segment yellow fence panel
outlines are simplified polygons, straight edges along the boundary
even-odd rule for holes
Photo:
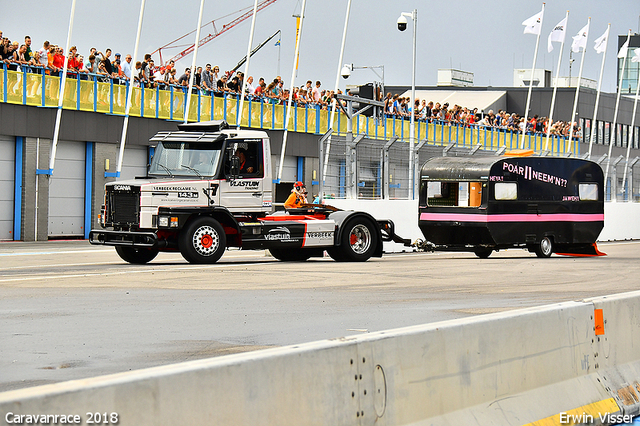
[[[318,116],[319,118],[319,112],[317,109],[313,108],[308,111],[307,118],[307,131],[310,133],[316,133],[316,129],[318,121],[319,121]]]
[[[285,110],[283,105],[275,105],[274,108],[274,121],[273,125],[275,126],[275,129],[284,129],[285,114]]]
[[[160,90],[157,95],[158,99],[158,109],[157,107],[158,118],[165,119],[171,119],[171,92],[168,90]]]
[[[180,121],[184,120],[185,98],[185,93],[181,90],[174,90],[173,95],[173,119],[176,120],[180,120]]]
[[[22,73],[14,71],[8,71],[7,76],[7,103],[22,103],[23,84],[22,81]]]
[[[201,98],[200,121],[209,121],[213,119],[211,115],[211,107],[212,97],[210,96],[202,96]]]
[[[33,74],[29,73],[27,76],[27,105],[38,106],[42,104],[42,74]]]
[[[258,128],[260,127],[261,107],[264,103],[259,100],[257,101],[252,101],[250,102],[251,114],[251,127]]]
[[[228,96],[226,106],[226,114],[227,118],[226,121],[232,126],[237,126],[237,111],[238,103],[236,99]]]

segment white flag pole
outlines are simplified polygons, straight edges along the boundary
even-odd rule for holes
[[[529,110],[532,92],[534,74],[535,72],[535,67],[537,59],[538,50],[541,31],[541,28],[537,35],[532,69],[531,70],[530,80],[527,99],[524,115],[524,126],[521,141],[520,148],[524,150],[525,138],[527,128],[528,110]],[[542,8],[541,22],[540,25],[542,25],[542,21],[544,17],[544,11],[545,3],[543,3]]]
[[[237,120],[238,129],[240,129],[245,98],[245,88],[247,84],[249,66],[251,55],[251,49],[253,42],[254,33],[256,16],[257,14],[258,0],[255,0],[254,5],[250,34],[248,46],[243,81],[241,89],[241,98]]]
[[[627,54],[625,54],[623,58],[622,72],[620,74],[619,82],[618,86],[616,102],[613,121],[612,126],[612,130],[610,131],[611,137],[610,136],[608,155],[607,160],[607,164],[605,172],[605,177],[604,181],[606,186],[607,184],[609,172],[611,155],[612,151],[612,147],[617,136],[617,117],[621,92],[622,80],[626,66],[626,62]],[[629,30],[627,40],[625,44],[628,46],[631,34],[631,30]],[[616,194],[611,194],[611,201],[616,201]]]
[[[51,149],[48,174],[52,176],[54,167],[61,120],[61,116],[63,107],[65,87],[68,65],[69,51],[70,40],[72,35],[72,31],[76,4],[76,0],[72,0],[72,4],[67,38],[65,50],[66,55],[64,57],[63,72],[61,78],[57,113]]]
[[[201,0],[198,22],[195,41],[191,70],[187,94],[185,98],[186,98],[186,103],[184,115],[184,123],[188,122],[189,111],[191,95],[195,74],[197,57],[200,35],[201,25],[203,13],[204,4],[205,0]]]
[[[334,93],[334,96],[332,100],[331,112],[329,122],[329,129],[333,129],[333,124],[335,115],[337,108],[337,99],[335,96],[338,92],[344,53],[349,18],[351,6],[351,0],[348,0],[343,33],[341,47],[338,64],[336,78]],[[331,146],[331,134],[327,140],[327,145],[321,178],[323,183],[325,181],[328,168],[329,157]],[[322,200],[323,194],[320,194],[320,200]]]
[[[287,112],[285,122],[285,127],[283,136],[280,160],[277,180],[280,181],[282,177],[283,167],[286,147],[288,134],[288,126],[290,118],[292,106],[292,97],[296,72],[296,68],[298,60],[300,42],[303,28],[304,16],[305,16],[306,0],[303,0],[301,8],[301,13],[299,30],[297,35],[295,49],[292,72],[289,94],[288,99]]]
[[[637,110],[638,98],[640,94],[640,76],[639,74],[636,90],[634,102],[634,106],[632,116],[632,120],[630,130],[631,128],[631,134],[627,143],[627,149],[625,166],[624,170],[622,187],[624,191],[627,177],[627,173],[632,139],[634,134],[636,114]],[[627,197],[627,201],[631,201],[630,197]]]
[[[133,57],[132,58],[132,64],[134,68],[131,73],[131,78],[128,85],[125,112],[125,116],[123,124],[120,147],[119,150],[116,172],[116,177],[120,177],[123,162],[124,150],[126,141],[130,111],[132,100],[132,95],[134,79],[135,65],[138,56],[139,44],[143,20],[145,5],[146,0],[141,0],[140,12]]]
[[[582,56],[580,65],[576,91],[572,113],[570,120],[569,146],[569,151],[571,152],[573,137],[574,122],[576,114],[579,95],[580,90],[581,80],[583,70],[584,60],[586,54],[587,46],[586,48],[586,41],[582,51]],[[590,22],[591,18],[589,16],[588,21],[587,28],[591,27],[590,26]],[[587,39],[588,37],[588,31],[587,33]]]
[[[549,141],[551,126],[553,122],[553,115],[554,111],[557,88],[561,63],[562,61],[563,49],[565,42],[567,25],[565,25],[564,32],[564,36],[560,48],[559,54],[559,58],[556,71],[556,78],[554,82],[554,85],[550,110],[547,127],[545,150],[548,150]],[[565,23],[568,24],[569,11],[566,11]]]
[[[591,131],[589,141],[589,146],[588,159],[591,159],[592,149],[595,136],[596,128],[596,122],[598,110],[599,99],[600,97],[602,80],[604,68],[607,49],[609,33],[611,24],[609,22],[606,32],[605,48],[603,52],[603,56],[602,61],[598,83],[597,92],[594,109],[594,114],[593,119],[591,123]]]

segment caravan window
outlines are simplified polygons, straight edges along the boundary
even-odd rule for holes
[[[427,204],[430,206],[470,207],[480,207],[482,200],[482,182],[470,182],[466,181],[454,182],[429,181],[427,183]]]
[[[584,184],[580,183],[579,186],[579,196],[580,200],[594,201],[598,201],[598,185],[594,183]]]
[[[499,182],[494,185],[495,200],[517,200],[517,182]]]

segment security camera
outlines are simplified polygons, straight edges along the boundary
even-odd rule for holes
[[[397,22],[398,30],[401,31],[405,31],[407,27],[407,18],[402,15],[398,18]]]
[[[349,78],[351,71],[350,67],[349,67],[346,65],[342,67],[341,74],[344,79],[345,79]]]

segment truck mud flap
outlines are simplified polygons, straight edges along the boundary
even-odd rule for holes
[[[382,241],[388,242],[392,241],[393,242],[402,244],[405,246],[409,247],[412,245],[410,239],[404,239],[399,236],[395,234],[394,223],[390,220],[377,220],[378,225],[381,231]]]
[[[582,257],[601,256],[606,256],[606,253],[601,252],[598,248],[596,243],[591,244],[572,245],[565,247],[558,247],[556,254],[566,256]]]
[[[120,231],[98,230],[92,230],[89,234],[89,243],[96,245],[125,246],[146,247],[155,247],[158,243],[157,236],[151,232],[136,232]]]

